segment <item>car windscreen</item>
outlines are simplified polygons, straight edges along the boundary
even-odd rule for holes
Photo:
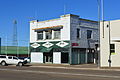
[[[13,57],[13,59],[19,59],[17,57]]]

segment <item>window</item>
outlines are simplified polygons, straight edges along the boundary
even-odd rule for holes
[[[91,39],[92,37],[92,30],[87,30],[87,39]]]
[[[39,32],[37,32],[37,40],[42,40],[43,38],[43,31]]]
[[[6,56],[0,56],[0,58],[6,58]]]
[[[60,29],[58,30],[54,30],[54,39],[60,39],[61,35]]]
[[[115,53],[115,44],[110,44],[110,53]]]
[[[19,58],[16,57],[14,57],[12,58],[17,60]]]
[[[52,30],[48,30],[50,31],[45,31],[46,35],[46,39],[51,39],[52,37]]]
[[[12,59],[11,55],[10,57],[9,55],[8,59]]]
[[[77,29],[77,39],[80,39],[80,29]]]

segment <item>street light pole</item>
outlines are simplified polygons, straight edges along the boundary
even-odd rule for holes
[[[98,46],[99,50],[97,48],[98,56],[98,68],[100,68],[100,23],[101,11],[101,0],[97,0],[98,6],[98,28],[99,32],[98,30],[99,36],[98,40],[99,38],[98,42]]]
[[[102,16],[102,18],[103,26],[102,24],[103,28],[103,39],[104,37],[104,0],[101,0],[101,6],[102,4],[101,8],[102,12],[101,10],[102,14],[101,12]]]

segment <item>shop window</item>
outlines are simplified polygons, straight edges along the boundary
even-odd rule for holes
[[[52,37],[52,30],[48,30],[50,31],[45,31],[46,35],[46,39],[51,39]]]
[[[92,37],[92,30],[87,30],[87,39],[91,39]]]
[[[43,40],[43,31],[39,32],[37,32],[37,40]]]
[[[60,39],[61,35],[61,32],[59,28],[58,30],[54,30],[54,39]]]
[[[110,53],[115,53],[115,44],[110,44]]]

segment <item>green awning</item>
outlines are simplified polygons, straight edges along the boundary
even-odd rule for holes
[[[41,52],[49,52],[53,49],[51,48],[44,48],[39,51]]]

